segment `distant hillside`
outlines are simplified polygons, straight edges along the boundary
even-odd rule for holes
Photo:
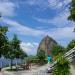
[[[48,54],[48,50],[52,50],[53,45],[56,45],[57,43],[55,40],[47,35],[47,36],[42,39],[40,43],[37,51],[38,53],[38,50],[44,50],[46,54]]]

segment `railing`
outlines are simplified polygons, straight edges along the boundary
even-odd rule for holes
[[[64,54],[64,57],[70,62],[74,61],[73,60],[73,57],[75,57],[74,52],[75,54],[75,46],[74,48]],[[56,61],[52,64],[51,68],[58,63],[56,62],[58,61]]]
[[[75,46],[74,48],[67,52],[64,56],[66,57],[75,52]]]
[[[73,59],[71,58],[75,57],[74,53],[75,55],[75,46],[74,48],[67,52],[64,56],[68,61],[72,62]]]

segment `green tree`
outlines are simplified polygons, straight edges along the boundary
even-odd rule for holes
[[[71,1],[70,10],[70,14],[68,18],[70,20],[75,21],[75,0],[73,0]]]
[[[15,52],[12,45],[12,41],[9,41],[8,53],[5,55],[5,57],[10,59],[11,61],[11,63],[10,66],[12,70],[12,64],[13,60],[15,57]]]
[[[20,47],[20,41],[17,37],[17,35],[14,35],[13,39],[9,42],[9,50],[7,54],[6,53],[6,58],[12,59],[11,60],[11,70],[12,68],[13,59],[17,58],[16,59],[22,58],[21,59],[25,57],[26,56],[28,55],[25,53],[24,52]]]
[[[56,56],[60,53],[63,53],[64,52],[64,48],[62,46],[58,45],[54,45],[51,52],[52,54],[52,56]]]
[[[75,0],[73,0],[71,1],[70,10],[70,15],[69,15],[68,19],[75,22]],[[73,40],[68,44],[67,51],[75,47],[75,39]],[[75,33],[75,29],[74,27],[74,31]]]
[[[6,35],[6,34],[8,30],[8,28],[4,26],[0,26],[0,59],[2,55],[3,57],[6,53],[7,55],[8,49],[8,39]],[[0,67],[0,71],[2,67],[2,65]],[[1,64],[2,64],[2,61],[0,61]]]
[[[16,58],[18,59],[20,59],[18,58],[23,59],[28,56],[26,52],[24,52],[21,48],[18,52],[16,49],[15,54]]]
[[[66,50],[68,51],[74,48],[75,46],[75,39],[73,39],[68,45]],[[75,51],[73,54],[74,57],[72,59],[74,60],[72,61],[74,65],[75,63]]]
[[[43,64],[46,57],[45,53],[46,52],[42,50],[38,50],[37,55],[38,60],[39,59],[40,64]]]
[[[69,14],[68,20],[75,21],[75,0],[72,0],[70,6],[70,16]],[[75,33],[75,29],[74,27],[74,31]]]
[[[67,52],[68,51],[75,47],[75,39],[74,39],[68,44],[67,48]]]
[[[8,28],[6,27],[0,26],[0,57],[6,53],[7,53],[7,48],[6,48],[8,45],[8,39],[6,35],[6,33],[8,30]]]
[[[14,35],[12,42],[12,45],[15,52],[14,55],[15,53],[15,58],[21,58],[24,59],[22,58],[27,57],[27,54],[21,49],[20,45],[21,41],[17,38],[17,35]]]

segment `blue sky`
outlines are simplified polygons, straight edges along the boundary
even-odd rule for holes
[[[5,25],[9,27],[9,32],[7,34],[10,40],[11,39],[12,39],[14,34],[17,34],[18,37],[21,41],[21,46],[23,50],[27,52],[27,53],[32,55],[35,54],[36,54],[38,46],[39,43],[44,36],[48,35],[54,38],[57,42],[63,46],[65,46],[66,47],[69,42],[73,39],[75,38],[75,33],[73,33],[73,28],[75,27],[75,23],[67,20],[67,18],[69,14],[69,5],[71,1],[72,0],[0,0],[0,12],[2,15],[1,21],[1,25]]]

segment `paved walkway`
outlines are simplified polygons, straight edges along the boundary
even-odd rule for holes
[[[72,68],[70,70],[72,75],[75,75],[75,68],[71,65],[70,67]]]
[[[2,71],[0,74],[1,75],[51,75],[47,73],[46,72],[47,67],[48,69],[48,65],[45,65],[40,67],[34,66],[33,66],[31,70],[27,70],[14,72]],[[73,66],[72,65],[70,70],[72,75],[75,75],[75,70]]]
[[[1,75],[51,75],[47,73],[46,74],[47,65],[45,65],[40,67],[35,66],[31,68],[33,69],[29,70],[21,71],[14,72],[2,71],[0,74]]]

